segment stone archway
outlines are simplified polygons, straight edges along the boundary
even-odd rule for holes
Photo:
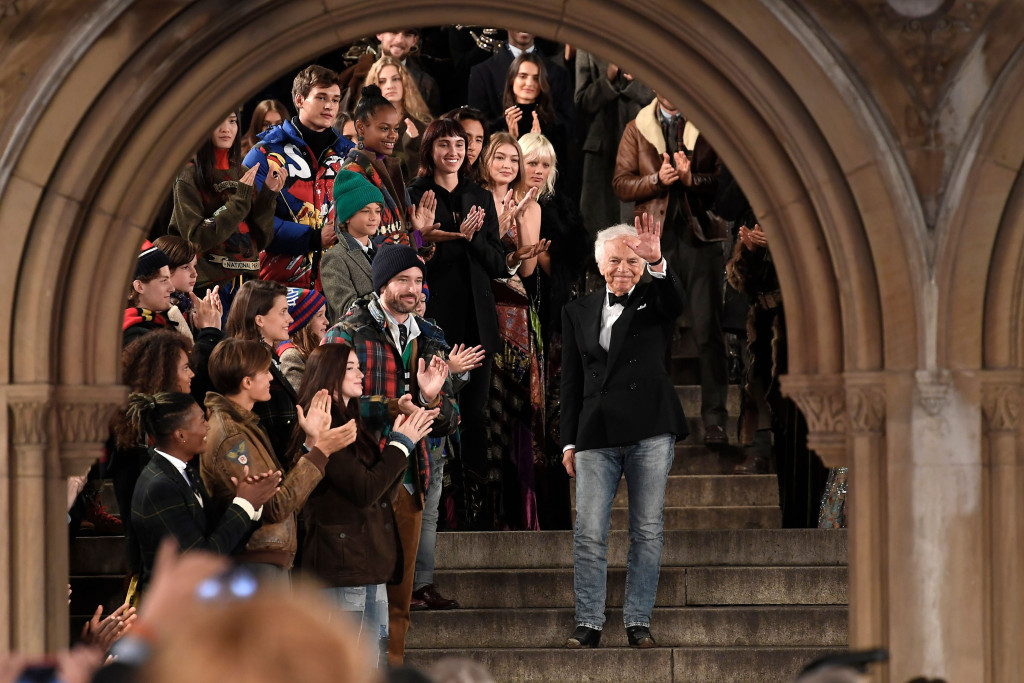
[[[934,379],[953,361],[930,352],[940,338],[958,341],[935,325],[936,299],[961,302],[965,312],[978,310],[985,295],[959,297],[955,286],[937,291],[922,238],[926,221],[910,171],[870,83],[858,76],[825,28],[793,0],[705,4],[696,0],[639,5],[628,0],[570,0],[513,10],[499,0],[396,0],[387,7],[349,0],[105,2],[6,0],[0,4],[0,49],[6,49],[0,117],[0,233],[9,247],[0,253],[0,332],[10,353],[0,356],[0,426],[8,436],[0,446],[0,504],[12,512],[0,521],[0,605],[10,617],[0,621],[0,641],[30,652],[58,646],[68,633],[62,586],[67,573],[62,479],[99,454],[109,414],[124,398],[118,375],[120,301],[136,250],[167,185],[185,160],[189,143],[201,139],[224,111],[263,84],[259,60],[272,58],[277,71],[384,26],[398,16],[409,26],[451,21],[502,26],[510,24],[599,53],[622,65],[675,100],[715,143],[748,194],[772,240],[792,333],[787,389],[808,417],[811,443],[829,464],[852,465],[851,646],[892,646],[892,680],[926,672],[960,681],[992,677],[993,649],[1013,646],[989,637],[990,592],[969,577],[988,572],[991,562],[941,555],[936,565],[917,565],[900,554],[914,544],[916,527],[897,524],[915,509],[902,503],[917,491],[913,458],[929,419],[918,409],[950,386]],[[1024,226],[1006,220],[998,238],[1014,247],[990,276],[992,293],[1009,283]],[[916,582],[933,588],[942,580],[967,584],[947,594],[932,589],[903,604],[898,591]],[[957,385],[965,415],[953,428],[966,430],[978,409],[977,391]],[[982,545],[983,517],[968,510],[959,531]],[[994,229],[971,262],[987,271]],[[935,617],[941,621],[940,648],[921,640]],[[985,168],[974,162],[970,176],[984,183]],[[1000,624],[1019,626],[1021,617],[1007,613]],[[955,367],[973,369],[968,350]],[[1004,93],[1024,78],[1012,73]],[[1019,352],[1001,366],[1017,368]],[[991,138],[988,149],[995,150],[1005,138]],[[1021,452],[1016,440],[1005,452]]]

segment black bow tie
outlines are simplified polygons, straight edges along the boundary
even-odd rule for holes
[[[629,297],[629,293],[624,294],[620,295],[616,295],[611,292],[608,292],[608,305],[611,306],[618,304],[625,306],[627,303]]]

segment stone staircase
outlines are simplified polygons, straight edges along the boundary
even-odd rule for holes
[[[735,476],[728,473],[741,456],[735,443],[715,453],[703,447],[700,419],[690,419],[691,437],[678,444],[666,495],[665,539],[661,578],[651,627],[660,647],[642,651],[628,648],[621,620],[627,547],[625,483],[621,483],[614,504],[609,542],[608,618],[600,649],[569,651],[561,646],[573,627],[572,531],[516,532],[443,532],[438,535],[436,583],[442,593],[459,598],[463,608],[451,612],[414,612],[407,643],[407,662],[420,666],[445,656],[465,656],[486,665],[498,681],[788,681],[809,660],[845,649],[847,641],[846,531],[781,530],[776,476]],[[72,635],[100,603],[107,614],[123,599],[124,545],[122,537],[93,536],[76,539],[71,546]],[[699,388],[678,388],[687,416],[699,415]],[[738,392],[732,386],[728,406],[731,417],[738,413]],[[117,510],[111,496],[103,495],[109,509]]]
[[[844,649],[847,642],[847,607],[846,532],[781,529],[776,476],[726,475],[741,457],[735,443],[716,453],[704,448],[701,420],[690,418],[691,437],[676,445],[676,456],[666,492],[665,535],[661,577],[651,628],[661,647],[643,651],[627,648],[621,613],[628,543],[627,498],[623,481],[614,500],[609,545],[608,617],[600,649],[570,651],[561,647],[574,626],[572,531],[441,533],[438,538],[435,582],[442,593],[459,599],[463,609],[446,612],[415,612],[407,641],[407,662],[420,666],[445,656],[464,656],[486,665],[498,681],[786,681],[811,659]],[[678,387],[687,416],[699,415],[699,387]],[[731,417],[738,413],[738,390],[731,386],[728,406]]]

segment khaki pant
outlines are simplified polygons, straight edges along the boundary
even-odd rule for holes
[[[422,511],[417,504],[416,494],[411,494],[403,485],[398,487],[398,493],[392,502],[403,555],[403,578],[400,584],[387,586],[389,610],[388,662],[391,667],[403,665],[406,635],[410,624],[410,605],[413,589],[416,559],[421,531]]]

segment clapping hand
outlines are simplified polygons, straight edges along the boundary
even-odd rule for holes
[[[407,437],[414,443],[416,443],[428,435],[432,428],[432,424],[434,420],[439,413],[439,409],[428,410],[421,408],[417,408],[415,412],[410,415],[399,414],[396,418],[392,430],[394,432],[400,433]]]
[[[679,175],[675,165],[672,162],[667,152],[663,154],[663,162],[658,172],[658,182],[663,186],[667,187],[679,180]]]
[[[330,428],[332,399],[327,389],[321,389],[312,398],[308,412],[304,411],[301,405],[296,405],[297,417],[299,426],[306,435],[306,444],[308,448],[314,447],[321,434]]]
[[[358,428],[354,419],[351,419],[340,427],[329,429],[321,433],[317,441],[317,445],[324,454],[329,456],[333,453],[337,452],[351,445],[357,439]]]
[[[188,293],[193,302],[192,323],[198,330],[211,327],[221,330],[223,310],[223,306],[219,294],[219,284],[208,291],[203,299],[199,299],[193,292]]]
[[[532,116],[533,120],[530,132],[536,134],[541,134],[541,127],[537,111],[533,111]]]
[[[485,214],[485,210],[478,206],[473,206],[466,217],[463,221],[460,227],[460,232],[467,240],[471,240],[476,233],[483,225]]]
[[[692,186],[691,162],[684,152],[680,151],[673,154],[674,167],[677,173],[679,180],[686,186]]]
[[[405,118],[404,122],[406,126],[406,132],[411,139],[416,139],[419,135],[419,131],[413,120],[410,118]]]
[[[106,618],[101,619],[103,609],[102,604],[98,606],[91,620],[85,623],[82,628],[81,637],[82,642],[95,647],[106,653],[114,643],[130,629],[136,620],[136,608],[125,604],[119,607]]]
[[[275,193],[279,193],[284,186],[288,176],[287,170],[283,167],[274,164],[268,166],[268,172],[265,178],[264,187]]]
[[[768,244],[767,237],[758,224],[755,224],[754,229],[749,229],[744,225],[739,228],[739,237],[745,248],[751,251],[755,251],[760,248],[766,248]]]
[[[258,164],[252,167],[245,172],[239,179],[239,183],[244,185],[253,186],[255,181],[256,176],[259,169]]]
[[[625,238],[626,243],[637,255],[648,263],[652,263],[660,261],[662,257],[660,243],[662,229],[659,221],[655,221],[653,217],[645,212],[641,217],[635,217],[635,226],[639,236],[635,238]]]
[[[499,236],[503,239],[512,232],[517,223],[531,202],[535,201],[539,189],[534,187],[529,189],[522,201],[517,203],[514,199],[514,190],[510,188],[503,199],[501,206],[501,214],[499,217]]]
[[[511,267],[518,263],[538,256],[539,254],[547,252],[550,246],[550,240],[544,239],[540,239],[537,243],[529,245],[524,245],[519,247],[507,257],[506,262]]]
[[[419,358],[417,374],[417,385],[424,400],[429,403],[433,401],[440,392],[449,373],[448,364],[439,355],[430,357],[429,364],[423,357]]]
[[[505,110],[504,114],[508,131],[514,138],[518,139],[519,135],[519,129],[518,124],[522,117],[522,111],[518,106],[514,105]]]
[[[452,350],[447,361],[450,374],[457,375],[481,367],[484,358],[486,354],[482,346],[468,347],[464,344],[458,344]]]
[[[435,218],[437,202],[435,194],[432,190],[428,190],[422,196],[418,205],[414,205],[410,214],[410,223],[413,229],[421,233],[424,241],[435,243],[466,238],[463,234],[456,232],[451,232],[440,230],[440,224],[435,222]]]
[[[277,493],[282,476],[280,471],[269,471],[263,474],[252,477],[249,473],[249,468],[246,464],[243,468],[242,477],[229,477],[235,488],[235,496],[248,501],[256,510],[273,497]]]

